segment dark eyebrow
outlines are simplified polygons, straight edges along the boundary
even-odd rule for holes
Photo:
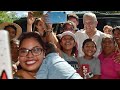
[[[18,48],[20,49],[18,50],[23,49],[31,50],[31,49],[25,48]],[[37,47],[43,48],[39,46],[36,46],[32,48],[32,49]]]

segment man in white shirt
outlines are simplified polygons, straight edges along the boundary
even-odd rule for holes
[[[84,55],[83,50],[82,52],[82,47],[83,41],[87,39],[88,38],[94,39],[93,40],[93,42],[94,40],[97,46],[97,50],[95,54],[96,58],[98,56],[101,50],[101,45],[102,37],[106,36],[104,35],[107,35],[102,32],[98,30],[97,30],[96,26],[97,27],[98,22],[95,14],[91,12],[87,12],[89,13],[85,13],[83,16],[83,18],[84,30],[82,31],[78,31],[75,33],[76,37],[76,39],[78,47],[78,57],[80,57]]]

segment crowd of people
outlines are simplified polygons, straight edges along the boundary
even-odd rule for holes
[[[116,26],[114,27],[107,25],[103,27],[103,32],[97,29],[97,24],[99,23],[95,14],[91,12],[86,12],[83,16],[83,22],[84,28],[80,29],[78,29],[79,21],[79,17],[75,14],[74,13],[68,14],[68,18],[66,22],[61,24],[61,29],[59,33],[54,32],[54,28],[52,24],[50,23],[46,23],[47,14],[46,16],[46,14],[38,18],[34,17],[31,11],[28,13],[27,22],[27,28],[26,32],[23,33],[21,28],[18,24],[14,23],[9,23],[5,22],[1,24],[0,25],[0,29],[3,29],[9,32],[10,41],[11,53],[13,69],[13,75],[14,79],[120,79],[120,26]]]

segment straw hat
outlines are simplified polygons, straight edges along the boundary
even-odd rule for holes
[[[5,22],[1,24],[0,25],[0,30],[2,30],[6,27],[4,26],[13,25],[17,28],[16,33],[15,39],[18,39],[19,37],[22,33],[22,28],[17,24],[15,23]]]

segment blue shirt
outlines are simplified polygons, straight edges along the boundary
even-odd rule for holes
[[[41,64],[40,68],[36,74],[36,78],[39,79],[82,79],[82,78],[77,72],[76,74],[76,70],[62,58],[56,53],[50,53],[50,55],[49,53],[43,61],[42,66]]]

